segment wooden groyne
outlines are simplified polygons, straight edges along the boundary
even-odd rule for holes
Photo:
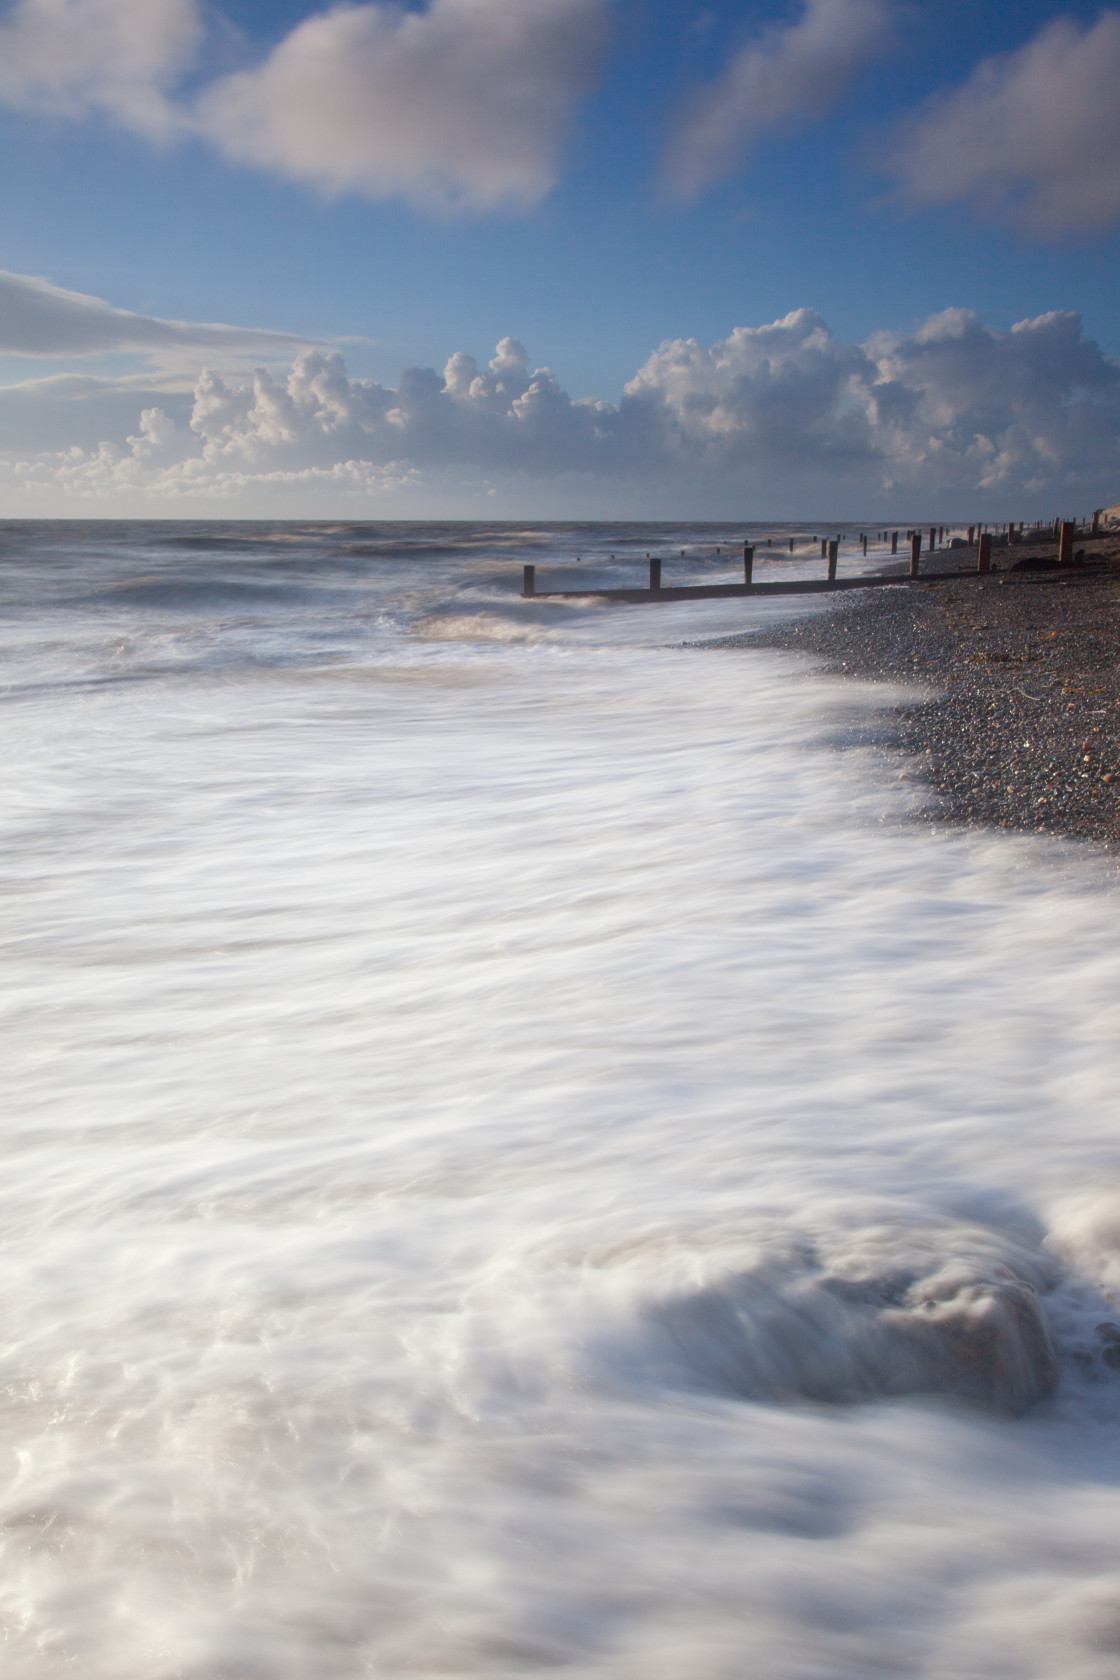
[[[522,599],[596,599],[638,604],[662,601],[810,594],[896,585],[913,581],[932,582],[989,574],[992,563],[992,533],[980,527],[968,527],[967,551],[971,564],[933,569],[928,561],[962,551],[936,548],[938,533],[944,539],[944,527],[930,527],[927,565],[922,565],[923,531],[909,531],[909,569],[838,577],[839,539],[821,540],[821,559],[827,563],[826,577],[811,579],[754,581],[755,545],[743,544],[743,582],[681,585],[662,583],[662,559],[648,556],[649,580],[647,587],[588,587],[560,590],[538,590],[535,565],[525,564]],[[1065,565],[1073,561],[1073,543],[1077,528],[1073,522],[1054,521],[1053,536],[1059,541],[1058,564]],[[1013,543],[1031,541],[1024,526],[1008,525],[1003,541],[1010,547]],[[898,555],[899,532],[890,533],[892,557]],[[867,553],[867,536],[861,536],[863,556]]]
[[[573,599],[600,599],[639,604],[654,601],[668,601],[823,593],[911,582],[909,573],[893,573],[819,579],[753,582],[749,584],[674,585],[652,588],[589,588],[557,591],[537,590],[529,579],[522,591],[522,598],[544,600]],[[977,568],[970,568],[922,572],[919,576],[923,582],[975,576]]]
[[[561,599],[590,598],[638,604],[652,602],[823,593],[904,583],[916,578],[926,581],[965,577],[990,570],[990,539],[981,538],[977,560],[969,567],[922,571],[920,563],[920,538],[911,538],[910,570],[841,577],[837,575],[838,547],[836,540],[826,543],[827,576],[816,579],[754,581],[753,574],[754,548],[744,544],[744,582],[679,586],[662,582],[662,561],[649,559],[649,582],[647,587],[603,588],[599,587],[559,590],[539,590],[536,586],[536,566],[525,564],[522,599]]]

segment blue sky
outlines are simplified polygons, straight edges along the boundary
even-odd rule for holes
[[[1115,303],[1120,209],[1120,11],[986,0],[796,0],[783,4],[687,4],[680,0],[447,0],[325,8],[290,0],[12,0],[0,9],[0,121],[4,150],[0,310],[0,514],[39,514],[573,515],[1025,517],[1120,499],[1120,330]],[[457,352],[474,358],[481,383],[444,372]]]

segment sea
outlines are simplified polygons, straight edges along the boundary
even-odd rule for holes
[[[3,1173],[0,1180],[0,1653],[11,1680],[336,1680],[564,1675],[583,1680],[1100,1680],[1120,1676],[1120,909],[1114,859],[1079,842],[951,826],[891,737],[891,708],[926,691],[847,680],[747,633],[836,606],[807,595],[621,605],[584,594],[522,600],[525,563],[542,591],[641,584],[653,554],[667,583],[736,581],[749,539],[759,577],[820,576],[820,526],[6,522],[0,528]],[[864,569],[855,528],[841,527],[841,572]]]

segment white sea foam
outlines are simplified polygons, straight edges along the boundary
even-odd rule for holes
[[[36,1680],[301,1680],[373,1674],[527,1674],[562,1665],[578,1676],[863,1680],[873,1675],[1105,1678],[1120,1664],[1120,1371],[1120,1176],[1115,1138],[1120,949],[1112,865],[1071,844],[950,831],[918,820],[924,793],[885,747],[838,745],[881,701],[770,651],[699,651],[678,644],[747,623],[761,609],[738,601],[628,610],[516,602],[518,554],[444,536],[438,557],[339,562],[352,531],[287,536],[284,587],[271,587],[267,543],[218,557],[139,532],[107,533],[78,554],[31,530],[10,569],[5,641],[5,1177],[0,1181],[3,1617],[7,1671]]]

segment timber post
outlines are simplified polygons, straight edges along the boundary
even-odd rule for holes
[[[910,564],[910,578],[916,578],[920,575],[921,533],[915,530],[911,535]]]
[[[743,553],[744,581],[745,586],[751,586],[753,574],[754,546],[749,544],[744,544]]]
[[[523,597],[531,597],[535,595],[535,566],[527,563],[524,567]]]
[[[838,540],[830,540],[827,545],[828,577],[828,582],[835,582],[837,574],[838,550],[839,545]]]
[[[988,573],[991,569],[991,537],[989,533],[984,533],[979,536],[977,569],[978,573]]]

